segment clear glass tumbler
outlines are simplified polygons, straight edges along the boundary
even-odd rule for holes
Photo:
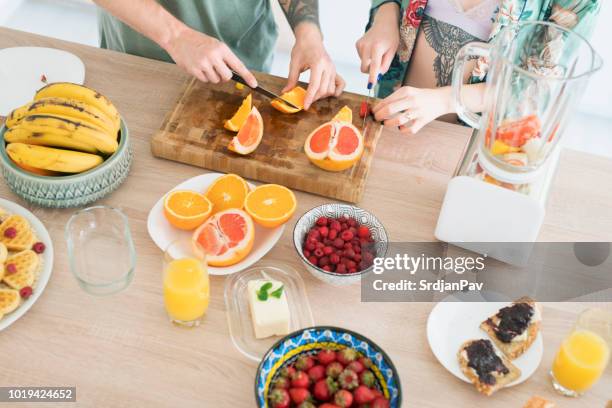
[[[107,295],[119,292],[128,286],[133,278],[136,262],[136,253],[130,230],[127,216],[120,209],[104,206],[95,206],[75,212],[67,223],[65,231],[70,269],[81,287],[87,292],[94,295]]]
[[[180,326],[194,327],[199,325],[208,308],[210,295],[209,275],[207,269],[206,252],[199,246],[195,246],[189,239],[179,239],[168,246],[164,254],[163,267],[163,291],[166,310],[172,322]]]
[[[604,372],[610,360],[610,350],[612,346],[612,313],[605,310],[594,308],[581,313],[573,330],[563,341],[557,353],[552,366],[551,375],[554,388],[563,395],[576,398],[594,386]]]

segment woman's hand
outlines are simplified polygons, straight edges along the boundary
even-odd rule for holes
[[[251,87],[257,87],[257,80],[236,55],[230,49],[227,45],[216,39],[187,27],[186,27],[169,41],[166,49],[177,65],[203,82],[219,83],[229,81],[232,76],[232,70],[239,74]]]
[[[423,89],[406,86],[399,88],[399,89],[373,107],[372,111],[377,121],[384,121],[384,126],[399,128],[402,133],[408,133],[412,134],[416,133],[425,125],[440,116],[454,111],[451,96],[451,87],[445,87],[433,89]]]
[[[379,8],[376,14],[374,22],[371,28],[357,41],[356,46],[361,62],[361,72],[369,74],[369,87],[377,82],[378,76],[387,72],[396,53],[400,42],[399,23],[399,7],[394,3],[386,3]]]
[[[345,86],[345,82],[342,77],[336,73],[335,65],[326,51],[323,45],[322,37],[318,28],[314,25],[309,23],[301,24],[295,29],[296,42],[291,54],[291,60],[289,70],[288,82],[282,92],[286,92],[294,88],[298,83],[300,74],[310,68],[310,78],[306,96],[304,102],[304,109],[308,109],[314,101],[331,96],[339,96],[342,92]]]

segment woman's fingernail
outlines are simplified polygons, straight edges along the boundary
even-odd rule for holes
[[[379,73],[377,77],[377,82],[378,82],[383,78],[383,74],[381,73]]]
[[[373,84],[370,82],[368,82],[367,87],[368,90],[372,89]]]

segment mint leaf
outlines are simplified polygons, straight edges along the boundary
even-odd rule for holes
[[[265,282],[260,288],[257,292],[257,296],[260,301],[266,301],[268,298],[268,290],[272,288],[272,286],[273,286],[271,282]]]
[[[281,296],[283,291],[284,286],[282,284],[279,288],[270,293],[270,295],[278,299],[280,299]]]

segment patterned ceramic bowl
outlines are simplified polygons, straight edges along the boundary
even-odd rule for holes
[[[299,355],[312,354],[323,348],[331,348],[337,350],[349,347],[354,348],[363,356],[371,359],[373,363],[372,370],[376,378],[376,386],[389,400],[391,408],[396,408],[401,406],[402,399],[400,379],[396,369],[388,355],[378,346],[373,342],[365,337],[352,331],[335,327],[323,326],[318,326],[300,330],[290,334],[276,342],[264,356],[257,370],[255,382],[255,397],[258,407],[263,408],[269,407],[267,396],[271,389],[271,385],[279,374],[281,368],[295,361]]]
[[[388,245],[388,236],[381,222],[372,214],[362,209],[352,205],[331,203],[316,207],[305,213],[297,222],[295,226],[293,236],[295,248],[300,258],[309,272],[322,281],[335,285],[344,285],[359,282],[362,275],[371,271],[372,267],[356,273],[348,274],[329,272],[309,262],[303,253],[302,248],[305,238],[309,230],[314,226],[317,219],[322,216],[334,218],[345,217],[353,218],[361,224],[369,228],[374,240],[374,244],[373,248],[377,258],[386,256]]]
[[[133,153],[130,145],[128,128],[122,119],[121,124],[121,136],[118,150],[100,165],[88,171],[79,174],[60,177],[38,176],[24,171],[14,164],[7,154],[4,142],[0,142],[0,164],[2,168],[2,173],[8,185],[13,192],[30,202],[43,207],[62,208],[83,206],[98,200],[115,190],[126,178],[130,168]],[[4,133],[6,129],[3,125],[0,129],[0,140],[4,140]]]

